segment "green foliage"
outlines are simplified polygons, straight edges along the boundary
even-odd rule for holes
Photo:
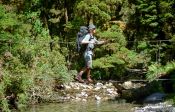
[[[11,45],[6,47],[2,46],[1,51],[2,57],[1,55],[1,60],[3,63],[2,70],[3,68],[3,77],[0,83],[0,91],[1,89],[0,95],[1,99],[0,100],[1,109],[4,111],[9,111],[10,104],[8,103],[11,99],[12,95],[19,109],[24,108],[27,104],[33,100],[32,97],[33,97],[31,93],[35,91],[35,94],[39,96],[41,95],[45,95],[49,92],[53,92],[53,88],[56,80],[60,82],[65,82],[73,80],[74,72],[68,72],[68,71],[64,57],[59,51],[59,48],[56,46],[54,46],[52,52],[51,52],[49,44],[51,40],[49,35],[49,31],[45,28],[43,28],[43,25],[39,18],[40,12],[35,12],[25,13],[25,15],[18,15],[13,12],[6,12],[5,8],[1,5],[2,12],[0,16],[0,22],[2,22],[2,26],[0,26],[0,34],[3,38],[7,40],[11,39],[12,42]],[[35,82],[36,79],[40,79],[41,82],[40,85]],[[35,86],[39,87],[31,92],[30,89],[35,87]],[[8,33],[11,36],[7,36]],[[40,94],[43,92],[44,90],[44,94]],[[3,44],[6,45],[6,43]],[[50,83],[50,85],[47,84]],[[10,97],[8,98],[5,97]]]
[[[93,63],[94,68],[105,69],[104,74],[103,72],[103,77],[105,77],[104,75],[108,76],[111,74],[107,72],[109,71],[108,70],[112,68],[115,68],[117,64],[117,66],[125,65],[125,61],[118,55],[118,52],[120,52],[120,48],[125,46],[126,44],[125,36],[123,34],[122,30],[120,30],[120,28],[116,25],[110,25],[112,26],[105,31],[97,31],[97,35],[96,36],[103,39],[110,41],[112,42],[110,44],[110,42],[102,46],[101,45],[101,50],[99,47],[95,53],[97,58],[98,57],[100,58],[95,59]],[[126,68],[120,68],[124,70]],[[118,73],[117,70],[116,72]],[[103,57],[102,55],[103,53]]]
[[[105,40],[112,41],[102,46],[96,50],[95,55],[97,57],[99,57],[94,60],[93,64],[94,68],[105,69],[107,70],[112,69],[114,73],[120,75],[121,78],[125,73],[127,68],[145,68],[149,60],[150,59],[144,56],[147,56],[143,54],[139,54],[133,51],[126,48],[126,43],[127,45],[126,38],[123,33],[123,32],[119,27],[118,25],[111,25],[111,27],[106,30],[108,31],[97,31],[97,36],[100,38],[107,39]],[[105,73],[101,72],[106,75],[108,74]]]
[[[50,13],[53,17],[49,19],[50,22],[55,24],[56,23],[60,22],[60,20],[62,17],[64,13],[63,12],[65,11],[62,10],[50,9]]]
[[[109,40],[112,40],[112,42],[116,42],[117,43],[121,46],[125,46],[126,44],[126,38],[123,33],[123,32],[119,27],[118,25],[111,25],[111,27],[106,30],[108,31],[100,32],[98,33],[97,31],[97,35],[100,39],[101,38]]]
[[[175,70],[175,63],[173,60],[172,62],[168,62],[165,66],[162,66],[158,64],[154,64],[150,66],[149,65],[148,73],[146,75],[148,80],[152,81],[157,79],[158,78],[162,76],[167,75],[173,71]]]
[[[136,6],[136,8],[140,14],[139,19],[139,21],[141,25],[140,24],[141,28],[142,28],[146,30],[147,30],[146,27],[154,28],[155,30],[149,31],[154,33],[153,34],[153,35],[149,35],[152,36],[149,38],[155,38],[153,37],[154,34],[158,33],[157,32],[156,28],[159,27],[159,22],[158,18],[159,18],[157,7],[158,9],[157,4],[157,2],[153,1],[145,1],[143,0],[142,2],[138,1],[139,2]],[[145,35],[147,35],[146,33]],[[143,40],[143,37],[142,38]]]
[[[1,106],[3,111],[9,111],[9,109],[10,105],[8,104],[9,100],[13,100],[13,98],[16,98],[16,103],[18,98],[19,105],[20,104],[26,104],[25,102],[21,102],[22,98],[16,97],[17,96],[20,94],[23,95],[21,94],[26,94],[27,91],[31,84],[29,81],[30,79],[25,75],[14,73],[4,70],[3,71],[3,78],[0,84],[1,91],[0,96],[1,98],[0,103],[1,101],[0,105],[3,105]],[[24,97],[25,99],[28,97]],[[26,99],[25,101],[27,101]]]
[[[147,48],[148,47],[147,43],[143,41],[144,42],[139,42],[137,48],[143,50]]]
[[[76,16],[81,16],[86,20],[84,21],[88,21],[88,23],[93,21],[94,20],[95,20],[97,24],[99,19],[99,21],[101,21],[106,22],[110,20],[111,18],[110,14],[109,16],[110,9],[109,7],[104,1],[96,0],[91,1],[87,0],[84,0],[79,3],[78,4],[76,8],[77,10]],[[90,18],[91,19],[90,21],[86,19]]]
[[[8,45],[7,47],[4,42],[3,44],[4,41],[6,42],[10,42],[12,38],[13,40],[14,38],[14,31],[17,27],[19,22],[17,19],[16,14],[11,12],[6,11],[4,6],[0,5],[1,14],[0,15],[0,25],[1,23],[0,28],[0,40],[2,44],[0,46],[0,54],[2,54],[2,52],[6,49],[8,49]]]
[[[1,26],[0,27],[1,31],[4,30],[9,29],[9,30],[15,26],[16,24],[17,26],[18,20],[17,22],[16,14],[15,13],[7,12],[3,6],[1,4],[0,6],[1,13],[0,16],[0,22]]]
[[[1,102],[2,111],[7,112],[11,112],[9,108],[9,105],[7,100],[6,99],[2,99]]]
[[[25,0],[9,1],[2,0],[0,6],[0,44],[0,57],[2,64],[3,77],[0,83],[0,107],[5,111],[10,111],[7,97],[14,93],[17,97],[16,98],[19,108],[23,108],[28,103],[32,101],[37,101],[37,97],[33,95],[33,93],[41,98],[50,94],[52,94],[55,84],[70,81],[72,81],[76,72],[75,68],[82,65],[75,52],[74,54],[75,44],[59,44],[58,41],[66,41],[75,42],[76,33],[81,25],[87,25],[92,21],[97,27],[97,32],[96,37],[99,39],[103,39],[109,41],[104,45],[100,46],[95,49],[94,66],[94,75],[96,74],[103,79],[103,78],[113,76],[111,77],[121,79],[127,72],[127,68],[148,68],[147,78],[151,81],[161,76],[161,74],[168,74],[174,70],[174,62],[170,62],[174,60],[175,52],[174,42],[175,38],[174,34],[175,22],[173,4],[174,6],[174,1],[164,0],[132,0],[128,1],[116,0],[61,0],[57,1],[41,0]],[[158,40],[167,40],[165,41],[156,41]],[[160,62],[158,64],[154,62]],[[127,42],[129,39],[130,43]],[[71,69],[69,72],[68,68]],[[170,40],[173,42],[168,42]],[[70,60],[74,62],[69,62]]]

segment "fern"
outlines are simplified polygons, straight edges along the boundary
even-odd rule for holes
[[[175,70],[175,62],[173,61],[168,63],[164,66],[162,66],[158,64],[154,64],[150,66],[149,65],[148,72],[146,75],[148,80],[151,81],[155,80],[163,75],[167,75],[168,74],[174,70]]]

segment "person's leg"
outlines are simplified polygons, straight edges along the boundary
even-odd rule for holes
[[[89,67],[87,70],[87,79],[89,83],[92,83],[93,81],[91,78],[91,69]]]
[[[76,81],[77,79],[80,83],[84,83],[85,82],[82,78],[83,73],[87,71],[87,61],[88,61],[86,56],[87,56],[86,52],[84,55],[85,67],[82,69],[80,71],[76,77]]]
[[[91,79],[91,75],[92,61],[92,55],[88,55],[87,68],[87,79],[89,83],[92,83],[94,81]]]
[[[76,77],[76,78],[79,82],[84,83],[84,80],[82,78],[83,73],[86,71],[86,68],[84,68],[81,70],[80,71]]]

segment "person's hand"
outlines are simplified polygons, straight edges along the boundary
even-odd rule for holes
[[[104,43],[106,41],[102,40],[101,43]]]
[[[104,39],[103,41],[98,41],[97,45],[98,43],[98,45],[103,44],[105,43]]]

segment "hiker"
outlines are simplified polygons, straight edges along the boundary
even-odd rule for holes
[[[91,24],[88,26],[89,33],[88,31],[88,33],[81,42],[81,44],[87,44],[86,49],[84,53],[85,67],[82,69],[80,71],[76,77],[76,78],[80,83],[84,83],[85,82],[82,78],[83,73],[86,72],[87,74],[87,81],[90,83],[94,82],[93,81],[91,78],[92,61],[93,53],[94,45],[97,44],[102,44],[106,41],[100,41],[96,40],[95,36],[94,38],[94,33],[96,33],[96,29],[95,25]]]

